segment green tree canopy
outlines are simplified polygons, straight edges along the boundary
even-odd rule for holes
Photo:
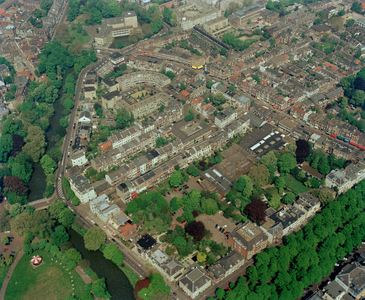
[[[74,106],[72,99],[68,98],[64,100],[62,104],[63,105],[65,109],[72,109]]]
[[[52,243],[57,246],[59,246],[69,240],[69,236],[66,231],[64,226],[61,225],[56,227],[54,233],[51,234]]]
[[[210,198],[206,199],[207,198],[201,198],[201,206],[202,212],[207,214],[208,215],[215,215],[218,211],[218,205],[216,201]]]
[[[278,164],[280,172],[285,173],[289,173],[291,169],[293,169],[296,165],[297,163],[295,158],[292,154],[288,153],[286,153],[279,158]]]
[[[80,252],[78,252],[75,248],[71,248],[67,250],[66,250],[65,254],[67,258],[68,259],[75,262],[76,263],[80,262],[82,260],[82,256],[81,256]]]
[[[86,249],[95,251],[99,249],[100,248],[102,244],[104,244],[106,239],[106,235],[104,231],[103,231],[98,227],[94,227],[90,229],[89,229],[85,235],[84,237],[84,241]]]
[[[174,171],[172,175],[170,176],[169,181],[170,186],[174,188],[178,187],[181,184],[182,180],[182,176],[181,171]]]
[[[188,174],[193,176],[196,177],[200,175],[199,169],[194,166],[188,166],[187,171]]]

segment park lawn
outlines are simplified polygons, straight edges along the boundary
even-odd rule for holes
[[[8,270],[10,266],[3,266],[5,267],[0,267],[0,288],[1,288],[4,281],[6,277]]]
[[[34,299],[41,300],[43,299],[48,300],[58,299],[62,300],[66,299],[67,295],[74,293],[76,297],[80,298],[85,294],[84,289],[85,283],[75,270],[67,271],[63,266],[51,259],[52,257],[50,253],[45,250],[39,250],[35,253],[43,257],[43,264],[34,270],[29,261],[34,254],[24,254],[18,263],[13,273],[5,293],[5,299],[8,300]],[[74,283],[74,290],[71,288]],[[70,283],[72,279],[74,282]]]
[[[141,279],[138,274],[137,274],[129,267],[125,265],[124,267],[120,267],[120,268],[126,276],[133,287],[134,288],[137,281],[141,280]]]
[[[78,40],[83,44],[85,44],[90,41],[91,38],[90,35],[84,36],[82,36],[82,34],[77,32],[76,30],[70,30],[70,34],[76,39]]]
[[[284,178],[286,187],[287,187],[292,190],[295,191],[300,194],[301,193],[305,193],[309,191],[311,189],[305,186],[300,182],[288,176],[285,176]]]

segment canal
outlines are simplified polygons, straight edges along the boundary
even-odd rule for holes
[[[90,262],[90,268],[97,274],[99,278],[105,278],[108,292],[112,295],[112,300],[131,300],[135,299],[133,292],[133,288],[125,274],[110,260],[105,259],[102,252],[100,250],[94,251],[90,251],[85,248],[84,245],[83,237],[73,229],[69,229],[68,232],[70,236],[70,242],[73,248],[77,249],[81,253],[82,257]]]
[[[69,68],[63,77],[63,83],[61,88],[58,93],[60,95],[53,105],[54,110],[54,114],[49,120],[49,126],[45,134],[47,144],[46,153],[50,151],[54,147],[55,147],[58,141],[57,136],[56,130],[60,125],[60,119],[64,117],[63,112],[64,108],[61,103],[61,101],[63,94],[63,85],[64,87],[66,77],[71,73],[77,78],[73,68]],[[33,164],[33,171],[31,179],[29,182],[30,193],[28,198],[29,202],[37,200],[42,199],[46,188],[46,176],[40,163],[38,162]]]

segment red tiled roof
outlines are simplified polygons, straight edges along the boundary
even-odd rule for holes
[[[192,100],[193,103],[197,104],[201,103],[196,99]]]
[[[207,109],[212,106],[209,104],[206,105],[201,108],[203,109]]]
[[[240,69],[235,65],[232,66],[238,70]]]
[[[125,225],[120,228],[120,232],[125,236],[133,229],[136,229],[137,228],[136,224],[130,225],[132,224],[126,223]]]
[[[327,62],[324,62],[323,64],[334,69],[334,70],[338,70],[338,67],[334,65]]]
[[[1,15],[6,11],[4,9],[0,9],[0,15]]]
[[[109,142],[107,142],[100,145],[101,150],[102,149],[104,149],[111,146],[111,143]]]
[[[317,70],[321,70],[321,67],[319,66],[316,67]]]
[[[283,57],[288,58],[290,58],[286,55],[283,55]]]
[[[358,58],[355,63],[358,64],[360,61]],[[363,5],[365,3],[364,1]]]
[[[181,94],[185,96],[188,96],[190,94],[185,90],[183,90],[182,92],[181,90]]]

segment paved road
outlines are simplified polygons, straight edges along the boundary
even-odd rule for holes
[[[23,250],[20,250],[15,258],[15,259],[10,268],[8,272],[7,271],[7,276],[4,281],[0,291],[0,299],[4,299],[5,298],[5,294],[7,287],[8,284],[11,278],[13,272],[17,264],[22,257],[24,253]]]

